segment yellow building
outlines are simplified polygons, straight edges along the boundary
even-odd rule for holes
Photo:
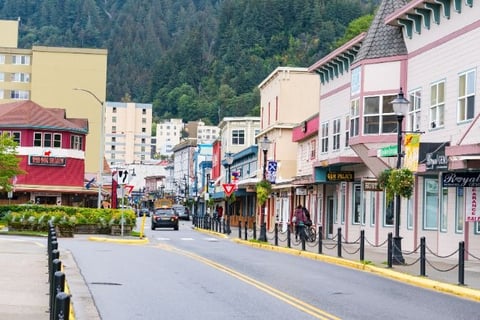
[[[89,122],[89,131],[86,141],[85,170],[87,178],[98,175],[101,151],[101,118],[102,105],[106,97],[107,57],[107,49],[92,49],[34,46],[30,49],[18,49],[18,21],[2,21],[0,23],[0,104],[18,100],[25,100],[29,99],[45,107],[66,109],[69,116],[73,118],[87,118]],[[83,91],[73,89],[78,88]]]

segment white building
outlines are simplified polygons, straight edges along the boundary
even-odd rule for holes
[[[111,167],[123,166],[127,164],[140,163],[151,160],[151,141],[152,109],[152,104],[129,103],[117,102],[106,102],[105,107],[105,158]]]
[[[157,124],[156,133],[156,149],[158,154],[166,156],[170,156],[173,152],[173,147],[179,143],[184,125],[182,119],[169,119]]]

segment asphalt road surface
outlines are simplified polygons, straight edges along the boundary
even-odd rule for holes
[[[192,230],[190,221],[181,222],[179,231],[164,229],[150,230],[148,221],[145,230],[150,243],[143,245],[129,245],[105,242],[91,242],[86,236],[60,240],[61,247],[72,252],[91,292],[103,320],[161,319],[178,320],[188,319],[211,320],[240,319],[244,320],[291,319],[419,319],[427,320],[478,319],[480,312],[480,304],[475,302],[411,286],[371,274],[305,258],[238,244],[227,239]]]

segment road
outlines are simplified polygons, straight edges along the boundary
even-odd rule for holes
[[[192,230],[190,222],[182,222],[179,231],[163,229],[149,230],[147,222],[146,235],[150,241],[147,245],[129,245],[104,242],[93,242],[84,237],[61,239],[61,247],[72,252],[92,294],[101,316],[104,320],[159,319],[179,320],[188,319],[253,319],[424,319],[447,320],[454,319],[477,319],[480,311],[480,304],[439,293],[407,285],[367,273],[304,258],[237,244],[229,240]]]

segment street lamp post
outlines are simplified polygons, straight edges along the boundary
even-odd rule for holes
[[[100,149],[99,162],[98,187],[98,194],[97,207],[100,208],[102,207],[102,193],[103,181],[104,161],[105,135],[104,131],[105,131],[104,125],[105,117],[105,103],[100,100],[94,93],[89,90],[80,88],[74,88],[73,90],[85,92],[89,94],[99,102],[101,106],[101,111],[100,136]]]
[[[261,148],[263,152],[263,180],[266,180],[267,166],[267,155],[271,142],[268,138],[267,136],[264,136],[261,142]],[[266,203],[262,204],[260,224],[261,224],[260,231],[259,241],[267,241],[266,234],[266,224],[265,220],[266,208]]]
[[[204,208],[204,218],[206,214],[207,216],[209,196],[209,184],[210,176],[212,169],[211,167],[205,167],[204,170],[206,176],[205,183],[205,189],[204,200],[205,204]]]
[[[397,97],[391,103],[393,107],[394,111],[397,116],[397,158],[396,169],[401,169],[402,147],[402,126],[403,120],[408,111],[409,101],[404,98],[404,94],[401,87]],[[393,239],[392,263],[397,264],[404,264],[405,261],[402,254],[401,244],[402,238],[400,235],[400,221],[401,199],[400,195],[397,193],[395,196],[395,233]]]
[[[231,166],[233,162],[233,154],[229,152],[227,152],[226,154],[225,152],[225,157],[227,169],[227,174],[228,178],[227,179],[227,183],[230,184],[231,182]],[[226,206],[226,214],[227,220],[225,233],[229,234],[231,233],[230,222],[230,214],[231,216],[230,207],[230,201],[229,203],[230,196],[227,197]]]

